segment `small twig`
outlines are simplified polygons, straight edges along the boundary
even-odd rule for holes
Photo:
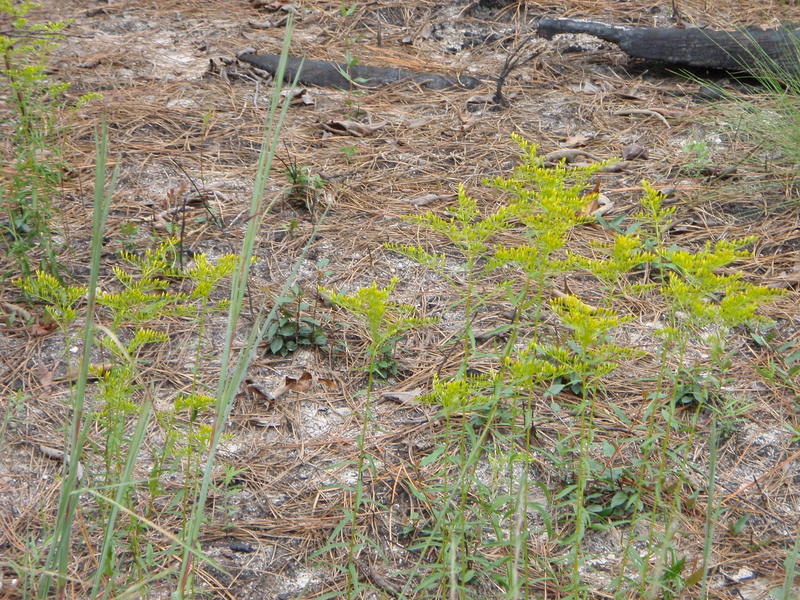
[[[657,118],[663,122],[667,127],[667,128],[671,128],[670,124],[662,114],[654,110],[650,109],[638,109],[633,108],[629,109],[625,109],[613,112],[612,115],[616,116],[633,115],[641,115],[652,116]]]
[[[0,30],[0,36],[18,39],[55,39],[64,38],[93,39],[94,36],[61,32],[50,32],[38,31],[34,33],[32,32],[22,32],[13,29],[11,30]]]
[[[502,88],[508,76],[519,67],[529,62],[535,58],[541,53],[541,48],[535,51],[525,58],[521,57],[524,49],[533,38],[535,36],[528,36],[514,47],[507,56],[503,66],[497,78],[496,88],[491,101],[501,106],[505,107],[509,106],[509,102],[505,98],[502,92]]]

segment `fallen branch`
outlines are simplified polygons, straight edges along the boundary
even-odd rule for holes
[[[284,80],[292,82],[299,70],[298,80],[301,84],[344,89],[348,89],[361,87],[372,88],[407,80],[428,89],[438,90],[456,87],[472,89],[480,85],[482,81],[469,76],[452,77],[447,75],[406,71],[398,68],[387,68],[312,60],[305,60],[295,57],[289,57],[286,66]],[[273,75],[276,73],[280,56],[276,54],[255,54],[245,50],[237,55],[238,59]]]
[[[757,75],[766,69],[777,69],[793,72],[800,71],[799,30],[750,28],[742,30],[724,31],[696,28],[629,28],[604,24],[599,22],[563,18],[541,20],[538,27],[538,36],[550,39],[555,35],[565,33],[580,33],[592,35],[614,43],[630,56],[675,65],[731,71],[748,71]]]

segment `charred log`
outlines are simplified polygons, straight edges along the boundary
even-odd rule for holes
[[[284,76],[285,81],[293,81],[299,71],[298,81],[302,84],[343,89],[356,89],[360,87],[372,88],[402,81],[408,81],[429,89],[439,90],[455,87],[471,89],[481,84],[480,80],[469,76],[453,77],[447,75],[406,71],[398,68],[388,68],[313,60],[305,60],[295,57],[289,57],[287,63]],[[240,53],[237,58],[275,76],[280,58],[278,54],[263,54]]]
[[[715,69],[737,72],[746,71],[756,75],[767,69],[777,69],[792,72],[800,71],[800,29],[774,29],[764,30],[756,28],[728,31],[693,28],[630,28],[608,25],[602,22],[566,19],[543,19],[538,25],[538,36],[549,39],[559,33],[582,33],[591,35],[616,44],[626,53],[632,57],[655,61],[670,65]]]

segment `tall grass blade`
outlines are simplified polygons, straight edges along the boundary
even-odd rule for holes
[[[292,95],[287,94],[276,119],[277,108],[280,104],[281,91],[293,28],[293,20],[290,14],[286,26],[283,45],[265,125],[265,129],[249,214],[249,219],[237,267],[233,274],[228,323],[221,363],[221,374],[217,389],[216,413],[211,442],[201,484],[191,516],[185,527],[185,544],[178,585],[174,598],[183,598],[189,583],[193,554],[204,514],[218,447],[235,395],[254,356],[258,345],[277,314],[277,304],[268,313],[262,309],[249,333],[243,349],[239,352],[237,362],[231,373],[231,367],[235,336],[245,296],[256,238],[264,213],[271,209],[274,201],[264,208],[264,191],[279,144],[281,131]],[[316,226],[305,248],[297,260],[290,276],[284,285],[281,295],[285,297],[293,283],[307,249],[316,234]],[[297,81],[296,76],[289,89],[294,89]]]
[[[96,139],[96,154],[93,226],[87,304],[87,314],[83,332],[83,350],[77,380],[72,392],[72,421],[64,442],[69,450],[69,461],[65,463],[67,471],[62,484],[55,528],[38,591],[38,597],[44,599],[49,595],[53,572],[57,573],[57,589],[61,590],[65,584],[71,537],[71,529],[78,497],[74,492],[76,486],[78,467],[88,425],[84,421],[84,405],[94,334],[94,314],[101,253],[106,220],[118,176],[119,165],[115,166],[110,183],[106,190],[106,180],[108,149],[108,135],[107,126],[104,122]]]
[[[152,411],[152,402],[148,395],[140,410],[135,430],[130,442],[126,463],[112,505],[105,528],[103,544],[100,553],[100,562],[96,570],[93,582],[93,589],[90,597],[106,599],[113,586],[107,586],[101,597],[100,592],[101,578],[107,569],[112,557],[116,520],[119,513],[119,507],[124,504],[126,495],[132,484],[133,471],[143,443],[147,425]]]

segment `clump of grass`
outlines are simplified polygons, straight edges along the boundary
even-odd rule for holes
[[[721,123],[727,128],[732,139],[745,142],[752,147],[751,151],[737,158],[737,163],[753,163],[761,170],[768,165],[782,173],[794,178],[800,170],[800,70],[796,69],[800,61],[800,40],[796,30],[782,29],[775,32],[782,39],[772,49],[778,54],[772,56],[754,42],[747,51],[736,53],[747,58],[741,58],[743,75],[738,78],[747,94],[738,94],[688,74],[689,78],[705,86],[711,86],[722,100],[715,105],[713,122],[715,126]],[[705,152],[700,146],[690,146],[685,149],[690,152],[688,168],[701,167]]]
[[[795,174],[800,168],[800,71],[796,67],[800,62],[800,39],[795,31],[784,30],[785,39],[781,46],[782,50],[788,54],[784,60],[779,61],[762,52],[754,53],[751,58],[753,64],[750,70],[766,93],[760,99],[764,102],[750,102],[746,100],[733,103],[745,132],[750,135],[766,150],[779,152]]]

